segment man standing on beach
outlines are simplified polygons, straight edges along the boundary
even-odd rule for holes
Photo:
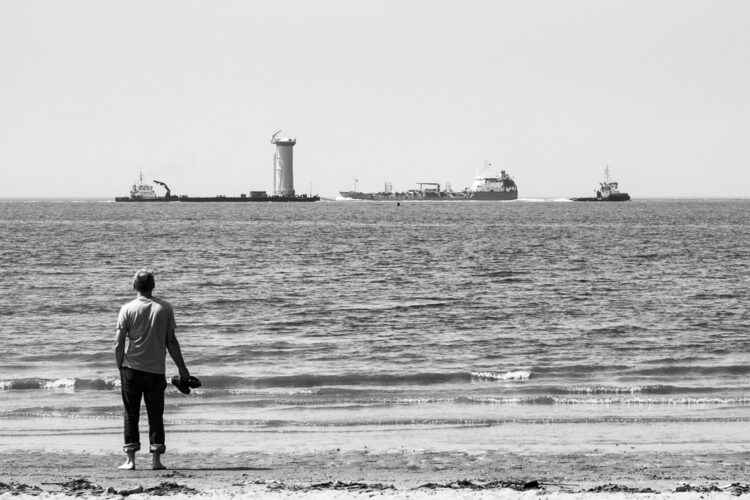
[[[165,361],[167,350],[177,366],[181,380],[186,381],[189,376],[175,332],[175,321],[172,306],[167,302],[152,296],[155,283],[153,272],[141,268],[134,276],[133,287],[137,294],[137,298],[121,307],[118,319],[114,346],[116,363],[121,376],[121,390],[124,407],[124,450],[128,459],[118,468],[128,470],[135,470],[135,453],[140,450],[139,423],[141,397],[144,399],[148,416],[150,448],[153,469],[164,469],[160,459],[166,448],[163,418],[164,406],[164,392],[167,386]],[[127,352],[124,346],[128,338]]]

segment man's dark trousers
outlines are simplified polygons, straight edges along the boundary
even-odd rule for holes
[[[138,451],[140,447],[139,424],[141,397],[145,403],[148,417],[149,429],[150,451],[162,453],[165,451],[165,435],[163,419],[164,407],[164,392],[167,386],[165,375],[149,373],[124,367],[121,372],[121,392],[125,410],[124,425],[124,451]]]

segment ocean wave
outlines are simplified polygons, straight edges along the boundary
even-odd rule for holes
[[[610,418],[620,421],[642,421],[653,418],[680,421],[704,418],[695,416],[695,411],[737,409],[750,407],[750,397],[695,398],[691,397],[652,398],[642,397],[628,398],[620,397],[575,398],[542,395],[535,397],[484,397],[480,396],[462,397],[380,397],[347,399],[310,397],[301,399],[219,400],[211,403],[211,415],[223,415],[227,418],[213,417],[210,422],[221,426],[233,421],[254,422],[269,409],[275,415],[291,417],[298,414],[303,419],[290,425],[316,426],[321,419],[329,420],[331,425],[367,425],[367,416],[375,413],[382,416],[381,425],[390,422],[388,415],[396,415],[405,412],[413,413],[408,422],[416,422],[431,415],[430,422],[437,422],[447,405],[455,405],[452,415],[465,413],[486,422],[538,422],[543,415],[556,415],[555,420],[574,418],[564,413],[573,411],[579,414],[586,414],[585,421],[599,421]],[[114,403],[108,406],[52,405],[14,408],[0,411],[0,418],[53,418],[99,420],[120,419],[122,414],[121,405]],[[513,417],[503,418],[511,407],[528,407]],[[181,399],[175,408],[170,406],[167,414],[180,413],[177,407],[184,407],[187,401]],[[731,413],[723,417],[709,416],[715,419],[749,418]],[[187,423],[202,423],[191,417],[177,415],[173,418],[185,419]],[[468,407],[486,407],[481,416]],[[639,408],[652,407],[651,413],[645,413]],[[273,425],[281,425],[277,417]],[[534,407],[548,407],[546,411]],[[659,415],[667,411],[670,415]],[[562,408],[555,411],[551,407]],[[192,403],[199,402],[191,398]],[[393,412],[399,406],[399,411]]]
[[[76,380],[71,378],[65,378],[63,379],[40,381],[40,387],[44,389],[61,389],[74,388],[75,386]]]
[[[694,379],[709,378],[734,377],[750,375],[750,364],[725,364],[709,365],[687,364],[668,364],[671,359],[661,358],[658,366],[646,366],[591,364],[578,364],[547,366],[535,366],[532,371],[540,378],[588,378],[591,374],[604,373],[615,373],[619,376],[634,379],[664,379],[675,380],[679,378],[690,378]],[[628,328],[618,326],[602,330],[595,330],[589,333],[599,333],[606,330],[607,335],[622,334],[621,330]],[[632,346],[623,346],[623,350],[630,350]]]
[[[534,372],[543,375],[553,377],[578,377],[587,376],[592,373],[603,372],[624,371],[630,368],[628,365],[605,365],[593,363],[589,364],[578,364],[551,366],[538,366],[534,367]]]
[[[0,390],[33,390],[37,389],[56,390],[106,390],[119,389],[120,385],[120,379],[114,378],[94,379],[62,378],[58,379],[29,378],[6,380],[0,380]]]
[[[455,383],[460,384],[467,384],[477,380],[497,381],[528,380],[531,376],[531,372],[524,370],[502,372],[483,372],[477,371],[408,373],[404,374],[370,373],[350,373],[334,375],[301,374],[297,375],[258,377],[260,378],[221,376],[201,377],[204,387],[210,387],[220,389],[261,389],[284,388],[299,390],[330,387],[350,387],[365,386],[369,387],[426,386]]]
[[[305,374],[281,376],[273,376],[256,378],[216,377],[208,377],[204,385],[219,388],[229,386],[249,387],[258,389],[287,387],[304,388],[335,386],[379,386],[420,385],[432,385],[448,383],[470,382],[471,376],[466,372],[438,372],[436,373],[385,374],[351,373],[336,375],[327,375]]]
[[[712,393],[723,388],[717,387],[702,387],[686,386],[664,385],[657,384],[655,385],[615,386],[598,385],[584,386],[561,386],[545,388],[538,388],[535,390],[546,390],[555,395],[568,394],[579,394],[583,395],[602,394],[611,394],[615,395],[624,394],[654,394],[659,395],[682,394],[705,393]]]
[[[724,365],[718,364],[709,366],[703,365],[677,365],[635,369],[629,372],[634,375],[659,376],[694,375],[708,376],[727,375],[737,376],[750,375],[750,364],[732,365]]]
[[[568,405],[614,405],[631,406],[648,405],[653,406],[676,405],[683,406],[698,405],[721,406],[750,406],[750,397],[690,397],[686,396],[657,398],[641,397],[586,397],[576,398],[546,395],[530,397],[512,397],[508,398],[488,397],[470,397],[464,398],[468,404],[485,404],[503,406]]]
[[[485,393],[467,393],[463,390],[430,392],[376,389],[353,390],[344,388],[322,388],[309,391],[261,391],[246,389],[216,391],[210,394],[196,391],[196,397],[213,399],[221,404],[233,406],[253,405],[270,406],[275,405],[288,407],[303,406],[315,406],[323,409],[335,406],[389,406],[435,404],[533,406],[554,405],[676,405],[750,406],[750,398],[743,393],[701,391],[691,394],[689,389],[661,394],[657,393],[620,391],[579,393],[554,389],[547,391],[540,389],[529,395],[519,394],[515,391],[508,395]]]
[[[393,374],[351,373],[332,375],[305,374],[280,376],[252,377],[208,375],[200,376],[202,388],[193,392],[194,396],[206,398],[241,397],[272,399],[309,396],[320,399],[327,397],[350,400],[377,398],[402,398],[407,391],[409,398],[433,398],[435,391],[454,397],[482,392],[489,396],[500,398],[540,398],[536,404],[548,404],[544,398],[553,397],[579,396],[587,399],[629,396],[661,396],[677,398],[722,398],[748,391],[750,387],[707,385],[636,384],[626,385],[600,385],[554,384],[535,377],[531,370],[513,370],[509,371],[484,371]],[[0,391],[40,390],[65,392],[80,391],[115,391],[120,389],[120,380],[116,377],[96,378],[92,379],[64,377],[59,379],[31,378],[0,380]],[[169,384],[167,392],[177,391]]]
[[[529,397],[509,397],[505,398],[501,397],[485,397],[481,396],[465,397],[458,398],[456,402],[473,405],[506,405],[510,406],[533,405],[550,405],[555,404],[557,398],[547,395],[539,395],[541,396]]]
[[[240,391],[244,390],[280,388],[289,390],[304,391],[328,387],[359,387],[427,386],[445,384],[468,384],[477,380],[494,381],[523,381],[531,378],[531,372],[527,370],[516,370],[501,372],[481,371],[431,372],[395,374],[383,373],[353,373],[322,375],[314,374],[283,375],[262,377],[248,377],[212,375],[200,377],[204,388]],[[0,380],[0,390],[62,389],[73,390],[111,390],[120,388],[119,377],[97,379],[69,378],[52,379],[32,378]]]
[[[527,370],[520,370],[516,371],[511,371],[503,373],[489,372],[470,372],[472,377],[477,379],[498,380],[504,381],[513,380],[528,380],[531,376],[531,372]]]

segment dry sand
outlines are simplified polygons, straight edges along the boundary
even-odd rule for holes
[[[364,448],[357,451],[323,451],[307,453],[272,453],[254,452],[233,454],[199,452],[194,454],[167,453],[163,458],[168,470],[151,471],[148,453],[139,453],[136,471],[121,471],[117,469],[124,456],[120,454],[63,453],[40,451],[2,451],[0,462],[0,498],[22,498],[41,494],[45,498],[120,496],[130,493],[131,498],[171,494],[171,498],[229,497],[242,498],[481,498],[626,498],[726,498],[749,492],[745,484],[750,482],[750,452],[707,453],[637,452],[626,449],[616,453],[556,454],[517,454],[499,451],[478,453],[410,451],[404,450],[394,453],[372,452]],[[686,484],[692,485],[687,492],[676,492]]]

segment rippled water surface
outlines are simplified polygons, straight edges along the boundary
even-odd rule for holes
[[[297,204],[225,203],[122,204],[97,202],[0,202],[0,266],[7,287],[0,297],[0,420],[88,417],[93,421],[119,418],[121,412],[112,343],[118,308],[133,296],[129,281],[136,268],[149,265],[156,273],[158,295],[174,304],[180,342],[192,373],[205,385],[188,399],[169,388],[169,417],[186,423],[266,429],[327,426],[500,425],[506,422],[721,421],[750,419],[750,350],[748,303],[750,296],[750,201],[639,200],[626,203],[494,202],[405,203],[331,202]]]

